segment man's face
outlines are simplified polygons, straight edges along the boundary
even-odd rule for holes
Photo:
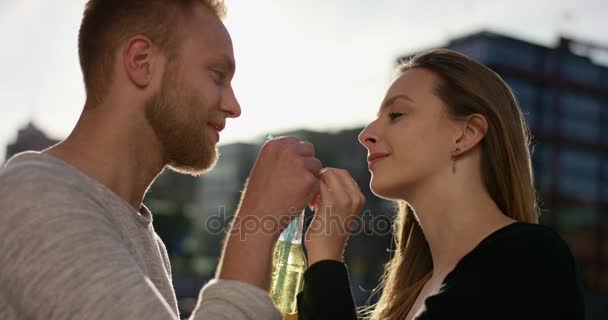
[[[212,168],[217,159],[217,147],[220,131],[224,128],[227,118],[234,118],[240,116],[240,108],[231,86],[231,81],[234,74],[234,56],[230,36],[221,21],[204,7],[197,7],[190,18],[184,22],[183,37],[175,51],[175,55],[169,55],[166,70],[163,76],[161,89],[147,101],[145,108],[146,117],[162,145],[165,162],[173,170],[194,175],[199,175]]]

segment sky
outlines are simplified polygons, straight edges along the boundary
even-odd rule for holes
[[[477,0],[427,0],[423,1],[395,0],[227,0],[228,14],[225,22],[234,44],[237,69],[233,85],[242,108],[241,118],[229,120],[220,143],[247,142],[268,134],[285,130],[300,129],[331,131],[363,126],[372,120],[391,80],[397,57],[423,49],[443,46],[451,39],[482,30],[489,30],[547,46],[554,46],[561,35],[608,46],[608,0],[511,0],[507,1]],[[68,135],[79,117],[85,98],[77,53],[77,34],[85,0],[0,0],[0,159],[4,158],[4,146],[14,140],[18,129],[31,121],[53,138],[60,139]]]

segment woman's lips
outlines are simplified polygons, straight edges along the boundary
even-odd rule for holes
[[[368,167],[371,169],[379,162],[389,156],[389,154],[381,153],[373,153],[375,154],[371,154],[368,158]]]

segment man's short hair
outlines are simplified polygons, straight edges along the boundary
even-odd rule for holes
[[[136,34],[141,34],[146,36],[168,56],[172,56],[181,38],[181,23],[197,5],[203,5],[221,19],[226,15],[224,0],[89,0],[86,4],[80,28],[78,42],[79,56],[88,100],[94,104],[100,103],[107,93],[113,76],[114,54],[123,41]]]

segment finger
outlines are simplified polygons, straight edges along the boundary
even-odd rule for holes
[[[339,173],[339,169],[333,168],[326,168],[320,176],[320,178],[326,182],[332,191],[334,189],[343,191],[344,193],[350,192],[351,187],[346,183],[344,182]]]
[[[312,157],[306,157],[308,158],[303,158],[303,164],[307,171],[308,171],[316,177],[319,177],[321,169],[322,169],[322,165],[321,161],[316,158]]]
[[[317,214],[320,208],[321,203],[325,204],[329,200],[331,196],[331,192],[329,187],[324,181],[320,180],[320,188],[319,193],[321,201],[316,204],[315,210],[315,214]]]
[[[343,170],[337,170],[337,175],[338,179],[346,186],[350,188],[348,189],[355,194],[360,193],[360,189],[358,185],[350,173],[346,170],[342,169]]]
[[[274,141],[282,143],[292,144],[296,144],[302,141],[298,138],[294,136],[279,136],[281,137],[276,137],[269,140],[270,141]]]
[[[348,171],[341,169],[330,168],[330,170],[324,171],[321,178],[328,182],[331,189],[333,187],[332,191],[336,190],[334,197],[338,198],[345,202],[341,203],[347,203],[353,206],[353,208],[361,208],[365,202],[365,197],[360,190],[358,186]]]
[[[310,184],[310,190],[305,199],[306,201],[304,205],[304,209],[308,204],[309,207],[312,202],[316,198],[314,197],[320,193],[320,187],[321,181],[315,176],[311,174],[309,177],[315,181]]]
[[[314,157],[315,155],[315,151],[314,146],[312,143],[305,141],[300,141],[296,143],[294,143],[290,146],[295,153],[301,156],[306,157]]]
[[[296,137],[290,136],[284,136],[282,137],[278,137],[267,140],[262,147],[262,149],[270,150],[269,149],[275,150],[285,148],[298,143],[301,141]]]
[[[344,185],[337,176],[335,168],[329,168],[320,175],[321,180],[327,184],[329,189],[331,193],[332,198],[335,199],[340,203],[345,203],[347,199],[350,199],[350,196],[348,195],[350,192],[347,186]]]
[[[366,199],[355,180],[349,172],[343,169],[338,175],[344,184],[348,185],[350,189],[349,196],[351,197],[352,203],[356,205],[356,207],[360,209],[364,206]]]
[[[321,180],[317,179],[316,178],[316,182],[313,184],[312,191],[311,191],[309,199],[311,199],[316,195],[320,193]]]
[[[280,137],[276,137],[268,140],[264,143],[263,148],[278,149],[289,147],[289,146],[294,145],[300,142],[300,141],[301,140],[296,137],[290,136],[284,136]]]

